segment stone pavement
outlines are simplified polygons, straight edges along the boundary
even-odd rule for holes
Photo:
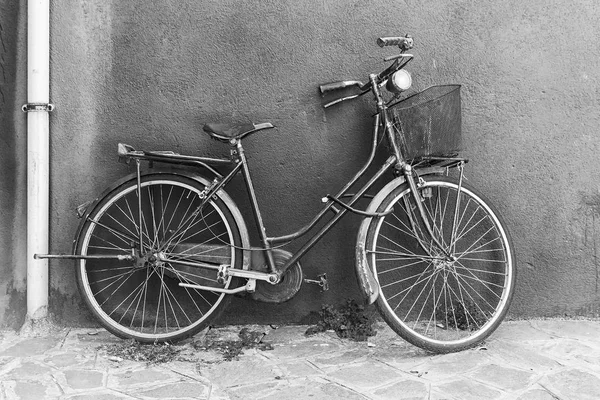
[[[254,331],[262,329],[267,334],[262,341],[272,343],[272,350],[247,349],[236,359],[226,362],[220,352],[195,350],[205,333],[175,348],[181,351],[175,360],[159,364],[131,361],[107,353],[107,346],[125,343],[101,329],[58,329],[43,335],[0,332],[0,399],[208,399],[212,400],[239,399],[530,399],[600,399],[600,322],[585,320],[531,320],[505,323],[481,347],[454,354],[436,355],[425,352],[406,343],[382,324],[378,326],[378,334],[366,343],[338,339],[332,331],[305,338],[306,326],[268,327],[253,327]],[[240,330],[239,326],[210,330],[212,338],[235,337]]]

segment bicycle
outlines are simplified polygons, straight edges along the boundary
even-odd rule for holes
[[[35,255],[39,258],[75,259],[78,287],[89,309],[104,327],[117,336],[144,342],[175,342],[201,331],[224,309],[232,294],[245,293],[257,301],[281,303],[295,296],[304,281],[327,287],[326,274],[315,280],[304,280],[299,261],[348,211],[364,217],[358,232],[356,248],[356,272],[366,303],[373,304],[390,327],[408,342],[427,350],[440,353],[457,351],[475,346],[491,334],[503,320],[513,295],[516,275],[513,248],[509,234],[501,218],[487,200],[463,180],[463,165],[469,161],[459,156],[461,130],[460,85],[435,86],[408,97],[402,97],[411,84],[411,76],[404,68],[414,57],[406,52],[414,46],[411,36],[378,38],[378,46],[397,46],[401,53],[384,59],[391,64],[378,74],[370,74],[368,82],[342,81],[320,85],[321,94],[351,90],[355,92],[327,103],[326,108],[372,92],[377,105],[368,160],[337,194],[324,196],[322,210],[307,224],[291,234],[273,237],[267,236],[241,140],[274,126],[269,123],[233,125],[207,123],[203,129],[215,140],[229,144],[230,158],[181,155],[171,151],[141,151],[122,143],[118,145],[119,160],[135,165],[136,171],[111,185],[95,200],[78,207],[80,220],[71,255]],[[238,174],[243,176],[262,246],[252,247],[244,217],[225,189]],[[349,192],[372,164],[384,140],[390,156],[362,187]],[[393,178],[372,198],[365,212],[354,206],[386,174]],[[302,247],[293,254],[280,248],[284,245],[312,232]],[[141,171],[142,162],[166,164],[182,170]],[[326,222],[315,234],[314,229],[320,221]],[[261,254],[264,260],[252,260]]]

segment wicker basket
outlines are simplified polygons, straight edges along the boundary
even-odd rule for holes
[[[397,143],[400,147],[401,154],[407,161],[413,161],[426,157],[454,156],[461,150],[461,112],[460,85],[441,85],[434,86],[391,105],[388,109],[391,113]]]

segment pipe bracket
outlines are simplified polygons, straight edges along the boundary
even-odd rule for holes
[[[41,111],[46,112],[52,112],[54,109],[54,105],[50,103],[27,103],[22,106],[22,111],[25,112],[37,112]]]

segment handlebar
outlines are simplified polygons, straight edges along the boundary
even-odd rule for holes
[[[320,85],[319,89],[322,94],[343,89],[348,87],[355,86],[360,90],[360,94],[340,98],[324,105],[325,108],[344,101],[356,98],[370,91],[371,89],[371,81],[365,84],[356,80],[332,82]],[[401,54],[385,58],[384,61],[395,61],[384,70],[377,75],[373,75],[377,84],[379,84],[387,79],[394,72],[402,68],[411,60],[413,56],[409,54]],[[380,47],[389,46],[398,46],[402,53],[413,48],[414,42],[410,35],[398,37],[381,37],[377,39],[377,43]],[[400,58],[406,58],[406,62],[398,63]]]
[[[402,51],[406,51],[413,48],[414,42],[411,36],[407,35],[403,37],[381,37],[377,39],[377,43],[380,47],[389,46],[398,46]]]
[[[362,82],[358,81],[340,81],[338,82],[333,82],[321,85],[319,87],[321,94],[324,94],[328,92],[337,90],[345,88],[351,86],[356,86],[361,87],[365,85]]]

